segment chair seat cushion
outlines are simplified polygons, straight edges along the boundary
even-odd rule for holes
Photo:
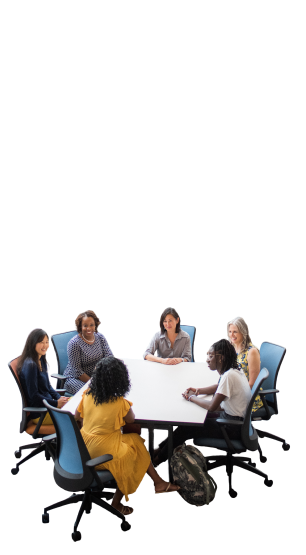
[[[212,438],[195,438],[193,442],[195,443],[193,444],[200,446],[204,446],[218,449],[226,451],[228,451],[228,447],[226,441],[222,439]],[[247,450],[246,449],[243,444],[240,440],[231,440],[231,442],[237,452],[244,452]]]
[[[55,432],[55,427],[52,425],[42,425],[41,427],[40,425],[39,433],[38,437],[42,437],[56,433]],[[37,424],[31,423],[31,421],[30,421],[25,431],[30,435],[32,435],[33,434],[35,429],[36,429]]]
[[[98,470],[100,471],[96,471],[99,477],[99,478],[103,484],[106,482],[110,482],[110,481],[114,482],[114,479],[112,473],[107,470]],[[95,479],[91,485],[91,487],[95,487],[98,486],[98,485]]]

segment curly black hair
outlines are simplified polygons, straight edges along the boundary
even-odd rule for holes
[[[212,347],[216,355],[217,354],[222,354],[222,365],[221,374],[232,368],[237,370],[239,366],[237,360],[237,354],[233,345],[229,341],[225,339],[221,339],[221,340],[213,344]]]
[[[130,391],[131,384],[127,368],[123,361],[112,356],[110,356],[100,360],[97,364],[94,371],[89,388],[86,394],[93,396],[95,405],[98,405],[103,403],[112,402],[125,395]]]
[[[98,327],[101,323],[99,319],[95,313],[91,310],[88,310],[84,312],[79,314],[76,319],[75,322],[77,330],[80,334],[82,331],[82,322],[83,318],[88,317],[92,317],[95,323],[95,330],[96,332]]]

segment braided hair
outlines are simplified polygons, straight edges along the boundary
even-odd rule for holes
[[[85,393],[88,395],[92,395],[95,405],[98,405],[104,403],[116,401],[118,398],[123,396],[130,391],[131,385],[127,368],[124,362],[112,356],[110,356],[100,360],[97,364],[94,371],[88,391]]]
[[[221,339],[212,345],[215,355],[218,354],[222,355],[222,365],[221,374],[225,373],[228,370],[232,368],[237,370],[239,367],[237,360],[237,355],[234,347],[229,341],[225,339]]]

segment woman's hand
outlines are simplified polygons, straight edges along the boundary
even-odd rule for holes
[[[168,365],[175,365],[180,363],[183,361],[179,358],[164,358],[166,359],[161,359],[162,363]]]
[[[69,399],[69,397],[66,397],[62,396],[58,399],[57,404],[57,408],[61,408],[66,404]]]
[[[191,394],[196,394],[196,390],[197,391],[195,388],[190,387],[189,389],[188,387],[182,395],[185,399],[188,399]]]

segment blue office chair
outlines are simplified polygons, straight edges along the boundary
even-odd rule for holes
[[[194,362],[194,343],[195,339],[196,329],[194,326],[182,325],[181,324],[181,329],[189,334],[191,342],[191,349],[192,355],[191,362]]]
[[[210,438],[194,438],[194,444],[198,446],[204,446],[226,451],[227,455],[206,457],[208,471],[215,468],[225,465],[229,480],[229,495],[233,498],[237,496],[237,492],[232,487],[231,479],[234,465],[246,470],[257,474],[265,478],[264,484],[269,487],[273,486],[273,481],[268,479],[268,476],[256,468],[256,464],[252,462],[250,458],[244,457],[234,457],[233,454],[239,454],[248,450],[255,451],[258,449],[258,436],[256,431],[251,424],[252,407],[256,396],[263,381],[267,379],[269,373],[267,369],[263,368],[260,372],[252,388],[252,396],[247,408],[246,415],[243,421],[224,419],[216,419],[220,425],[224,439]],[[230,440],[226,431],[226,425],[241,426],[241,440]]]
[[[68,343],[74,336],[78,334],[77,330],[67,332],[51,336],[51,340],[55,350],[58,364],[58,374],[52,374],[51,376],[57,379],[57,388],[63,388],[66,379],[63,375],[64,371],[68,364],[68,360],[67,347]],[[72,395],[66,391],[65,396],[70,396]]]
[[[19,357],[18,357],[10,361],[8,365],[18,387],[22,402],[22,412],[19,433],[27,432],[34,440],[40,439],[40,443],[33,443],[21,446],[14,453],[16,458],[20,459],[24,450],[30,450],[30,453],[17,463],[15,468],[11,468],[11,473],[15,476],[19,471],[19,466],[29,460],[41,452],[44,452],[47,460],[49,460],[54,454],[55,439],[45,442],[44,437],[50,434],[53,434],[55,430],[53,425],[42,425],[43,420],[47,412],[47,409],[43,407],[29,407],[27,401],[24,391],[21,384],[17,369]],[[36,424],[28,418],[30,412],[37,413],[37,417],[40,417],[38,423]]]
[[[286,349],[278,345],[267,342],[263,342],[260,348],[261,367],[267,368],[269,372],[269,375],[265,383],[265,389],[258,392],[263,401],[263,406],[253,413],[252,418],[253,421],[270,420],[271,416],[278,414],[277,397],[276,395],[279,391],[275,388],[280,367],[286,352]],[[257,433],[260,438],[267,437],[282,442],[282,448],[286,451],[290,449],[290,445],[284,439],[261,430],[256,429]],[[262,454],[260,447],[259,448],[261,462],[265,462],[267,459]]]
[[[54,470],[54,478],[57,485],[70,492],[83,491],[83,494],[73,494],[66,499],[45,508],[42,517],[42,523],[49,523],[49,511],[62,506],[80,501],[82,502],[74,527],[72,535],[73,542],[81,540],[81,534],[77,529],[84,511],[90,514],[93,503],[110,512],[122,520],[121,529],[125,532],[132,527],[126,520],[123,514],[107,503],[103,499],[109,500],[113,498],[114,492],[104,492],[103,488],[117,488],[116,483],[111,473],[106,470],[95,470],[95,467],[113,459],[112,455],[106,454],[95,459],[91,459],[73,415],[69,412],[52,407],[44,400],[45,405],[49,411],[56,429],[57,445]]]

